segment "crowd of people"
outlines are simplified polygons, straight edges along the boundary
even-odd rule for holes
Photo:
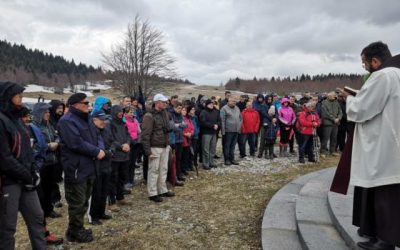
[[[239,160],[235,155],[235,148],[238,143],[240,160],[246,160],[255,157],[271,160],[277,157],[287,157],[296,155],[294,145],[298,144],[298,162],[318,162],[319,155],[336,154],[339,146],[335,143],[345,141],[346,133],[337,133],[345,120],[343,104],[333,91],[326,96],[313,96],[306,92],[298,101],[294,95],[281,97],[275,94],[265,96],[261,93],[253,98],[242,94],[239,101],[226,90],[224,99],[199,95],[197,99],[180,100],[176,95],[168,98],[162,94],[156,94],[148,104],[142,97],[124,96],[117,105],[113,105],[108,97],[98,96],[92,105],[84,93],[76,93],[70,96],[66,103],[55,99],[49,103],[39,102],[30,107],[22,103],[23,87],[15,83],[1,82],[0,87],[0,140],[4,142],[0,147],[1,201],[0,228],[0,248],[12,249],[15,243],[15,236],[18,210],[22,215],[27,225],[33,249],[45,249],[46,244],[58,244],[63,242],[62,237],[57,237],[47,229],[46,218],[57,218],[62,216],[54,208],[62,206],[60,184],[64,184],[65,196],[68,206],[68,227],[65,234],[68,241],[84,243],[94,240],[92,231],[84,227],[84,219],[86,212],[91,225],[101,225],[103,220],[113,219],[110,213],[117,213],[121,206],[129,206],[130,202],[125,198],[137,182],[134,169],[142,167],[149,199],[154,202],[162,202],[164,198],[176,196],[167,184],[180,187],[187,181],[188,172],[197,170],[200,165],[205,171],[217,167],[215,159],[221,158],[215,153],[218,139],[222,140],[223,162],[224,166],[239,165]],[[319,140],[323,146],[320,153]],[[275,152],[276,145],[279,151]]]

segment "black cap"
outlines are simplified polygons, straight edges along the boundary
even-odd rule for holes
[[[83,100],[87,97],[87,95],[83,93],[76,93],[72,95],[68,98],[67,103],[68,106],[73,105],[77,103],[82,101]]]

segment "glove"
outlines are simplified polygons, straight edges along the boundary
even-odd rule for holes
[[[35,170],[32,174],[32,182],[31,184],[27,184],[24,186],[26,191],[32,191],[37,190],[35,189],[39,186],[40,182],[40,176],[39,172]]]

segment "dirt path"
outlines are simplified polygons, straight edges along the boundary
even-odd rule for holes
[[[300,165],[296,163],[296,156],[288,159],[278,159],[271,163],[269,160],[254,158],[240,162],[240,166],[230,167],[222,167],[222,161],[218,161],[219,168],[208,171],[200,170],[198,178],[194,172],[190,172],[190,178],[184,187],[175,188],[177,196],[169,199],[159,205],[148,200],[145,185],[141,182],[133,189],[133,193],[128,198],[132,205],[123,207],[121,211],[113,214],[114,218],[100,226],[93,227],[86,225],[94,231],[95,241],[89,244],[77,244],[67,243],[57,249],[257,249],[261,249],[260,235],[261,222],[266,205],[276,191],[294,178],[322,168],[335,165],[338,159],[333,157],[325,159],[320,164],[306,165]],[[64,235],[67,223],[67,216],[66,205],[59,210],[63,215],[62,219],[49,220],[49,228],[59,235]],[[18,249],[29,249],[29,243],[25,227],[20,217],[17,237]]]

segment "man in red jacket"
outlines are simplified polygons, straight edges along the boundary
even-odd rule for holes
[[[320,126],[320,118],[315,110],[316,104],[312,101],[308,101],[304,106],[303,111],[300,112],[299,115],[297,127],[300,132],[299,163],[306,163],[304,158],[306,152],[307,153],[309,162],[315,162],[315,159],[313,151],[313,130]]]
[[[241,128],[241,133],[239,137],[239,145],[240,157],[245,159],[246,155],[246,142],[248,142],[250,149],[250,156],[254,156],[255,154],[256,142],[256,137],[258,132],[260,121],[260,116],[258,112],[258,111],[253,108],[252,107],[252,101],[248,101],[246,104],[246,108],[242,111],[243,122]]]

